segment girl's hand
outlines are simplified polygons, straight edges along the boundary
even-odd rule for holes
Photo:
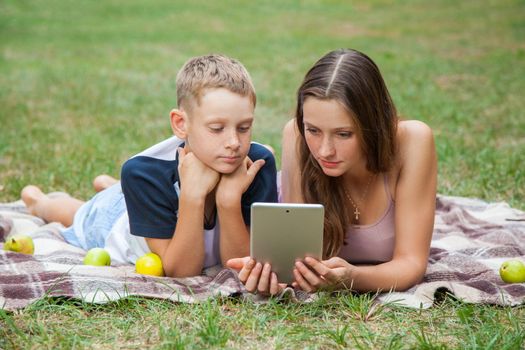
[[[245,286],[245,287],[249,292],[253,293],[257,292],[264,295],[276,295],[282,291],[287,284],[279,284],[275,273],[271,271],[271,265],[267,263],[263,266],[260,262],[256,262],[252,257],[245,257],[243,258],[235,258],[227,261],[227,266],[237,271],[239,279]]]
[[[239,203],[242,195],[248,188],[258,172],[264,165],[265,161],[262,159],[252,162],[247,156],[240,166],[233,172],[229,174],[222,174],[219,183],[217,187],[216,198],[217,203],[223,204],[227,204],[231,203],[235,204]]]
[[[303,261],[297,261],[293,272],[295,280],[292,285],[308,292],[314,292],[321,289],[326,289],[330,290],[342,288],[351,289],[352,283],[351,272],[355,267],[339,257],[334,257],[328,260],[320,261],[310,257],[306,257]]]
[[[181,190],[188,194],[188,191],[197,198],[203,198],[215,188],[220,178],[220,174],[203,163],[191,152],[187,152],[187,150],[183,148],[178,148],[179,159],[178,170],[181,181]]]

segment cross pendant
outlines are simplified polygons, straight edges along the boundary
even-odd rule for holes
[[[356,218],[354,219],[359,220],[360,211],[359,211],[357,207],[356,206],[354,211],[355,217]]]

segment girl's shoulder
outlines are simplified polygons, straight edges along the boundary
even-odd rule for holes
[[[398,142],[406,139],[410,139],[414,137],[418,138],[422,137],[429,138],[427,137],[433,138],[432,133],[432,129],[425,123],[421,121],[417,120],[402,120],[398,122],[398,132],[397,130]]]
[[[398,122],[397,135],[397,145],[396,160],[393,168],[389,173],[389,179],[392,181],[391,188],[394,192],[397,183],[402,173],[407,174],[412,174],[417,173],[423,168],[432,168],[435,161],[435,151],[434,138],[432,130],[426,123],[416,120],[404,120]]]
[[[421,152],[426,152],[433,151],[434,147],[434,138],[432,130],[426,123],[416,120],[403,120],[398,123],[397,134],[397,139],[398,155],[401,161],[408,156],[413,156]]]

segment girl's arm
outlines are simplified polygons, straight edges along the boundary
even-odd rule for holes
[[[296,264],[296,278],[299,286],[307,291],[311,291],[324,287],[347,287],[357,291],[398,290],[405,290],[419,282],[426,271],[428,257],[434,222],[437,174],[437,163],[433,137],[431,129],[425,123],[414,121],[400,122],[400,128],[398,132],[399,148],[399,163],[400,169],[395,192],[395,246],[392,260],[382,264],[370,266],[354,266],[339,258],[334,258],[321,262],[308,258],[304,260],[312,268],[310,269],[303,263]]]
[[[282,201],[290,203],[304,203],[301,190],[301,181],[299,161],[299,156],[297,146],[297,142],[300,138],[299,131],[296,126],[295,119],[288,121],[283,130],[282,151],[282,158],[281,162],[282,166],[281,177],[281,187]]]
[[[395,206],[396,210],[395,219],[396,230],[394,255],[392,261],[394,268],[407,268],[403,270],[397,270],[399,289],[406,289],[420,281],[426,270],[434,223],[437,180],[437,159],[432,131],[426,124],[416,121],[408,121],[400,123],[399,151],[401,166],[395,192]]]

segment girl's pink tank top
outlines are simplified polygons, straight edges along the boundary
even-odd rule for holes
[[[376,264],[389,261],[392,259],[395,240],[395,204],[389,189],[387,177],[385,173],[384,178],[384,185],[388,200],[388,204],[385,212],[376,223],[368,225],[350,225],[345,236],[345,244],[342,246],[338,256],[353,264]]]

